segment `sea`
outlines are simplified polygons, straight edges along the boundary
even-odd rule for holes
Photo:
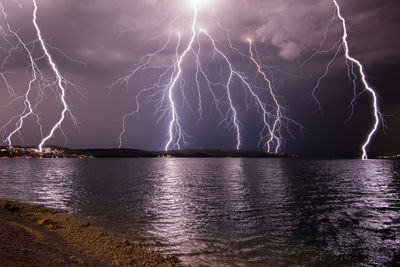
[[[200,264],[204,266],[400,266],[400,160],[319,160],[297,159],[240,158],[131,158],[127,159],[0,159],[0,198],[15,200],[66,210],[117,235],[142,244],[162,253],[178,255],[183,262],[191,265]]]

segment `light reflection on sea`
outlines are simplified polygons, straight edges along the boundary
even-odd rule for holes
[[[172,159],[14,159],[0,160],[0,197],[21,200],[74,212],[113,232],[132,237],[160,251],[179,255],[185,262],[209,265],[246,266],[328,265],[381,265],[400,264],[400,162],[385,160],[360,161],[356,160],[250,159]]]

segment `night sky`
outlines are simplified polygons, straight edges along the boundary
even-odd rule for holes
[[[312,90],[333,54],[319,55],[301,68],[302,63],[319,47],[326,27],[334,13],[333,1],[328,0],[212,0],[199,10],[198,27],[204,27],[213,36],[234,65],[252,79],[256,76],[248,61],[228,48],[227,33],[217,26],[215,14],[222,26],[230,30],[231,44],[245,54],[249,53],[245,38],[252,38],[259,52],[261,62],[272,67],[274,75],[273,84],[281,102],[285,106],[287,116],[305,126],[303,134],[294,127],[291,137],[286,131],[282,131],[286,141],[283,151],[307,154],[358,153],[372,123],[371,97],[366,92],[357,99],[354,117],[347,120],[351,112],[349,106],[353,95],[352,84],[347,78],[347,71],[342,51],[316,93],[324,111],[319,113],[317,104],[312,96]],[[82,87],[81,93],[68,87],[67,100],[73,113],[79,122],[79,129],[75,128],[69,117],[63,124],[63,130],[68,139],[59,131],[49,144],[87,148],[100,147],[109,148],[118,146],[118,137],[122,127],[121,117],[135,109],[135,97],[139,90],[156,81],[160,74],[159,70],[146,70],[130,80],[129,85],[119,84],[111,89],[107,87],[131,71],[144,55],[155,51],[164,45],[171,31],[182,34],[180,53],[189,40],[191,23],[193,14],[188,0],[166,0],[116,1],[94,0],[90,1],[72,0],[38,0],[38,23],[47,42],[65,52],[70,57],[86,63],[71,62],[55,49],[50,50],[63,76],[72,82]],[[379,104],[386,120],[386,129],[381,126],[369,149],[370,154],[392,154],[400,152],[400,87],[399,76],[400,52],[400,2],[392,0],[338,0],[348,25],[351,55],[363,63],[368,80],[379,96]],[[168,138],[168,117],[159,118],[154,102],[144,103],[139,113],[126,121],[126,134],[123,139],[123,147],[153,150],[162,150]],[[217,117],[212,114],[207,121],[197,122],[198,114],[185,105],[181,110],[185,129],[189,136],[186,148],[235,148],[234,132],[218,125]],[[234,88],[234,101],[239,110],[242,123],[242,148],[257,149],[260,119],[253,104],[246,110],[242,86],[237,83]],[[8,0],[7,10],[7,21],[26,43],[36,39],[32,21],[33,6],[30,0],[14,1]],[[20,96],[27,88],[29,74],[26,70],[28,59],[21,49],[13,52],[0,72],[7,72],[8,80]],[[58,116],[61,108],[54,92],[49,88],[41,105],[37,107],[46,134]],[[3,125],[23,108],[23,101],[17,101],[6,107],[11,98],[2,80],[0,86],[0,124]],[[12,140],[15,145],[37,145],[40,140],[40,131],[33,118],[27,120],[21,134]],[[183,63],[186,85],[185,90],[188,101],[197,109],[194,81],[195,62],[193,56],[189,56]],[[175,53],[177,38],[173,33],[170,45],[154,59],[154,64],[171,64]],[[342,33],[340,22],[336,19],[327,36],[326,49],[339,39]],[[210,42],[203,38],[201,59],[206,63],[211,52]],[[37,62],[48,77],[52,75],[45,60],[41,59]],[[218,66],[211,64],[209,72],[219,72]],[[37,47],[32,50],[36,57],[40,57],[41,50]],[[2,49],[0,55],[3,60],[8,54]],[[7,47],[5,41],[1,40],[1,47]],[[4,28],[5,22],[2,17],[1,24]],[[7,131],[1,133],[5,138]]]

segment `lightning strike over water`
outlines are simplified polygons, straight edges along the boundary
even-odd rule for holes
[[[18,133],[22,127],[25,119],[34,113],[29,97],[32,87],[33,83],[37,80],[37,71],[36,73],[37,68],[34,60],[30,51],[25,44],[21,39],[17,33],[13,31],[8,23],[6,23],[7,29],[18,41],[19,45],[22,45],[24,49],[27,53],[31,62],[30,67],[32,71],[32,78],[29,82],[27,90],[23,97],[24,101],[24,110],[18,115],[11,119],[17,119],[16,128],[7,136],[6,141],[8,145],[12,144],[11,138],[12,138],[14,134]],[[1,76],[6,83],[10,93],[13,97],[17,98],[19,97],[15,94],[4,75]],[[3,3],[0,2],[0,6],[2,14],[4,19],[8,19],[4,8]],[[5,39],[7,35],[4,33],[4,29],[2,29],[2,34]],[[7,126],[12,120],[11,120],[5,125]],[[4,61],[3,64],[4,66]],[[4,125],[3,128],[4,130]]]
[[[249,108],[248,97],[256,106],[257,111],[261,117],[262,127],[259,134],[259,147],[269,152],[279,152],[284,141],[281,131],[283,127],[291,135],[290,128],[292,124],[302,132],[302,126],[284,115],[284,109],[280,104],[277,96],[274,91],[272,83],[263,70],[263,65],[257,61],[255,44],[249,39],[249,47],[248,51],[250,55],[246,55],[232,45],[230,37],[230,31],[222,26],[218,18],[216,18],[217,26],[223,31],[228,33],[228,45],[231,53],[235,53],[243,57],[256,67],[256,76],[261,76],[265,87],[261,87],[252,82],[243,72],[235,68],[228,55],[219,48],[219,41],[213,38],[207,30],[197,26],[200,1],[191,1],[191,5],[193,14],[188,43],[180,53],[181,35],[178,35],[178,43],[176,47],[173,63],[162,65],[152,65],[151,61],[168,47],[171,41],[171,35],[163,46],[155,52],[145,55],[135,69],[127,75],[117,80],[108,87],[112,88],[120,84],[124,84],[128,86],[129,80],[139,73],[151,69],[161,69],[165,70],[160,74],[158,81],[138,91],[135,102],[136,108],[122,117],[122,130],[119,136],[119,147],[122,148],[122,139],[126,132],[126,119],[133,115],[137,115],[141,106],[141,97],[145,103],[156,102],[156,113],[161,115],[158,121],[165,117],[169,119],[168,128],[168,139],[164,147],[165,151],[172,149],[180,149],[188,143],[187,139],[190,135],[184,130],[184,124],[180,110],[184,105],[199,116],[197,125],[202,121],[207,121],[214,107],[220,121],[219,125],[223,125],[235,133],[235,146],[237,150],[241,148],[243,139],[242,134],[243,123],[241,121],[236,99],[232,95],[238,88],[234,85],[236,81],[244,90],[247,109]],[[184,77],[183,63],[189,60],[189,56],[193,56],[195,61],[194,82],[198,100],[197,111],[190,105],[185,93],[186,81]],[[211,57],[207,64],[203,65],[201,58],[203,51],[202,46],[205,41],[203,35],[211,45]],[[220,68],[219,78],[216,82],[210,77],[209,66],[212,62],[216,62]],[[204,101],[206,92],[211,98],[208,115],[205,117]],[[179,105],[177,101],[177,95],[183,99],[183,104]],[[270,105],[264,102],[269,97],[274,104]],[[205,93],[201,84],[202,80],[205,84]]]
[[[187,120],[189,114],[197,116],[197,129],[207,123],[215,123],[217,128],[222,127],[233,137],[234,147],[238,150],[246,146],[249,120],[244,117],[251,115],[257,123],[250,127],[256,127],[258,135],[258,147],[268,152],[278,153],[283,150],[286,135],[293,137],[292,126],[302,133],[302,125],[287,117],[283,99],[275,86],[274,71],[279,69],[263,64],[256,46],[257,40],[242,35],[237,40],[246,40],[247,48],[243,48],[243,42],[236,47],[234,37],[236,33],[223,25],[214,8],[212,14],[215,28],[207,29],[201,24],[206,15],[212,12],[201,12],[208,7],[211,1],[189,0],[190,12],[188,16],[177,16],[172,20],[171,25],[183,17],[189,26],[170,31],[159,35],[151,40],[154,45],[161,40],[165,40],[154,51],[143,56],[133,70],[110,85],[110,89],[120,85],[125,85],[128,93],[131,81],[141,76],[146,78],[135,93],[134,108],[122,116],[122,129],[118,137],[119,148],[121,148],[128,133],[128,119],[139,115],[140,111],[148,104],[154,105],[155,123],[166,122],[166,140],[162,145],[165,151],[187,148],[194,133],[187,129],[194,124]],[[23,133],[27,123],[34,122],[40,134],[39,151],[43,151],[43,146],[59,132],[68,140],[61,127],[68,116],[76,127],[77,122],[67,102],[67,87],[71,86],[79,92],[79,87],[65,79],[57,65],[53,53],[59,53],[71,62],[78,62],[44,40],[38,20],[39,5],[37,0],[32,0],[33,6],[32,23],[36,39],[28,42],[24,40],[24,36],[8,22],[7,6],[9,1],[0,1],[0,36],[2,43],[0,50],[2,58],[0,72],[0,80],[8,92],[10,98],[6,107],[19,105],[22,107],[6,121],[0,129],[2,143],[10,145],[14,144],[17,138],[23,142]],[[368,81],[362,63],[351,55],[347,24],[337,0],[332,0],[334,7],[333,15],[325,28],[324,35],[319,47],[303,64],[307,63],[320,54],[332,54],[322,75],[318,78],[312,94],[321,112],[322,106],[316,95],[323,81],[327,77],[334,62],[343,53],[348,73],[347,78],[353,83],[353,95],[349,106],[351,110],[348,120],[354,115],[357,99],[366,92],[371,97],[374,122],[362,145],[362,159],[368,159],[368,148],[377,131],[381,120],[384,126],[383,116],[379,110],[377,94]],[[12,72],[5,68],[14,55],[19,53],[29,60],[24,73],[29,77],[24,93],[17,92],[12,83]],[[44,124],[40,109],[45,105],[44,101],[46,89],[51,89],[56,95],[55,99],[61,110],[57,120],[49,126]],[[341,36],[326,48],[330,29],[340,23]],[[40,67],[42,61],[50,68],[45,71]],[[52,78],[47,78],[47,73],[51,73]],[[15,2],[21,9],[21,3]],[[148,71],[151,75],[144,75]]]
[[[266,83],[268,87],[270,93],[276,106],[276,110],[275,119],[274,118],[272,129],[271,129],[266,122],[266,117],[267,113],[264,107],[260,104],[262,106],[264,123],[265,126],[268,126],[269,130],[269,135],[270,137],[266,144],[267,146],[267,151],[270,151],[271,143],[276,139],[276,145],[275,152],[278,152],[279,148],[280,148],[281,144],[280,138],[277,136],[276,132],[280,127],[281,120],[282,118],[281,107],[273,90],[271,81],[269,80],[259,64],[256,60],[254,56],[253,49],[253,43],[251,39],[248,39],[249,45],[249,52],[251,59],[257,67],[257,71],[262,77]],[[267,137],[263,134],[265,127],[260,133],[261,141]]]
[[[171,115],[172,117],[169,126],[169,139],[165,146],[165,150],[167,151],[173,141],[174,136],[174,132],[177,133],[177,138],[176,145],[179,150],[180,148],[180,140],[183,140],[184,136],[179,116],[176,110],[176,106],[173,95],[173,90],[177,82],[181,75],[182,71],[182,67],[181,65],[186,55],[191,49],[196,37],[196,28],[195,30],[197,20],[197,16],[198,12],[196,6],[196,1],[193,5],[194,12],[193,19],[192,28],[191,26],[192,35],[188,45],[179,58],[176,64],[176,70],[175,77],[173,77],[169,84],[168,93],[168,98],[170,103],[171,111]]]
[[[312,94],[318,105],[319,110],[321,111],[322,107],[316,95],[316,92],[322,81],[328,74],[332,64],[337,58],[342,50],[344,51],[345,61],[348,73],[348,77],[353,85],[353,97],[350,104],[351,108],[351,113],[349,118],[353,116],[354,113],[355,103],[358,97],[365,92],[368,92],[372,98],[372,106],[374,121],[373,126],[367,135],[367,137],[361,148],[362,152],[361,158],[364,160],[368,159],[367,149],[374,135],[376,134],[380,120],[383,123],[382,115],[379,110],[377,94],[373,88],[369,84],[366,78],[363,64],[355,58],[351,56],[348,41],[348,31],[345,18],[342,15],[340,6],[336,0],[333,0],[335,8],[335,12],[328,25],[326,26],[323,40],[321,42],[319,49],[315,50],[311,57],[304,62],[303,64],[312,60],[316,55],[326,53],[335,52],[328,63],[323,74],[318,80],[313,90]],[[327,33],[337,17],[340,21],[343,33],[339,40],[338,40],[329,48],[324,50],[323,48],[324,44],[327,39]],[[361,92],[357,92],[357,79],[360,78],[364,89]],[[355,74],[355,67],[357,67],[360,77]]]
[[[65,98],[66,91],[65,87],[67,83],[65,79],[61,75],[56,65],[45,44],[39,27],[37,21],[37,16],[38,6],[36,0],[33,0],[34,6],[33,19],[33,23],[37,32],[37,36],[40,42],[42,48],[53,71],[56,76],[56,81],[61,92],[60,99],[62,103],[63,107],[60,118],[52,128],[47,136],[43,138],[38,147],[41,152],[44,144],[53,136],[55,131],[60,128],[65,118],[67,111],[73,117]]]
[[[1,25],[1,36],[9,48],[1,47],[1,49],[7,54],[2,62],[2,70],[10,59],[13,53],[17,52],[21,47],[25,51],[30,63],[26,71],[32,74],[26,92],[21,96],[16,93],[6,77],[7,71],[1,72],[1,77],[7,88],[12,99],[8,106],[23,99],[24,109],[19,114],[12,117],[1,127],[1,131],[6,134],[8,127],[13,127],[3,142],[9,145],[13,144],[12,140],[14,135],[18,134],[20,138],[21,132],[25,122],[29,117],[33,117],[40,130],[41,141],[38,146],[39,151],[43,151],[43,146],[54,134],[57,129],[60,129],[66,140],[68,140],[64,132],[60,128],[68,112],[75,126],[77,126],[77,122],[66,102],[66,86],[70,85],[79,92],[79,87],[63,78],[58,69],[48,49],[48,47],[60,53],[71,61],[76,61],[68,56],[59,49],[47,43],[42,36],[40,28],[37,22],[37,16],[38,6],[36,0],[33,0],[34,9],[32,22],[36,32],[36,39],[28,43],[24,42],[18,33],[14,31],[7,21],[6,5],[0,2],[0,9],[5,27]],[[37,108],[43,103],[44,95],[44,91],[48,88],[53,89],[62,104],[63,108],[60,118],[51,129],[48,135],[44,137],[43,128]],[[38,62],[42,59],[47,59],[52,71],[56,76],[55,80],[46,78],[43,72],[39,69]],[[40,55],[35,57],[33,54],[37,43],[43,51]],[[15,45],[13,38],[17,41]],[[58,94],[57,90],[61,91]]]

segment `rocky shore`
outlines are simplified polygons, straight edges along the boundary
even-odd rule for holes
[[[127,266],[182,266],[176,256],[165,257],[127,240],[121,240],[93,226],[88,222],[81,221],[72,215],[65,212],[22,203],[4,200],[0,200],[0,266]]]

